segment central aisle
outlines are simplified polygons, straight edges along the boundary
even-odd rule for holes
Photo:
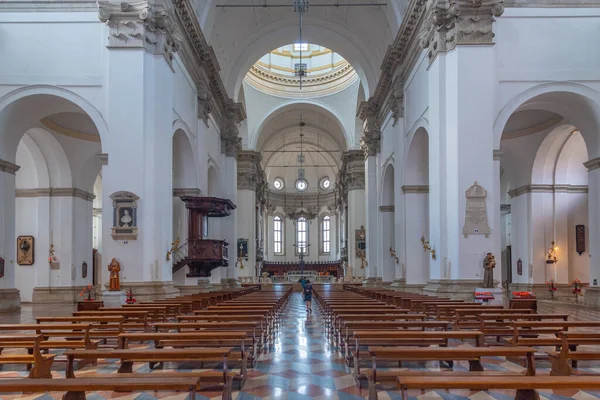
[[[312,315],[308,316],[300,293],[293,293],[285,310],[282,313],[281,325],[273,343],[269,347],[268,351],[260,356],[254,370],[250,370],[248,379],[239,395],[238,400],[271,398],[280,399],[340,399],[347,400],[362,399],[368,394],[366,389],[360,390],[339,352],[332,346],[320,322],[320,315],[314,300]]]

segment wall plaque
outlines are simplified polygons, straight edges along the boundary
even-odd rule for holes
[[[249,239],[239,238],[238,237],[237,253],[237,257],[240,258],[248,258],[248,243]]]
[[[463,233],[464,237],[468,237],[468,235],[485,235],[486,238],[490,236],[491,230],[488,224],[486,201],[487,191],[476,182],[465,191],[466,198],[465,224],[463,228]]]
[[[137,220],[137,202],[140,198],[133,193],[124,191],[113,193],[110,197],[113,202],[113,219],[112,236],[114,240],[136,240],[138,235]]]
[[[585,246],[585,225],[576,225],[575,229],[576,235],[576,250],[577,252],[580,256],[586,251]]]
[[[355,231],[355,257],[357,258],[361,258],[361,259],[366,257],[366,231],[363,225],[361,228],[356,230]]]
[[[19,236],[17,239],[17,261],[18,265],[33,265],[35,261],[34,242],[34,236]]]
[[[5,267],[5,263],[4,259],[0,257],[0,279],[4,277]]]

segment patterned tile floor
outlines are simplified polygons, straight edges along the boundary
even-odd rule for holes
[[[240,400],[269,399],[333,399],[350,400],[367,398],[367,390],[358,387],[338,350],[329,339],[327,332],[323,329],[316,305],[312,315],[307,315],[299,293],[295,293],[283,313],[280,327],[272,342],[259,357],[255,368],[249,371],[249,377],[242,390],[233,392],[233,398]],[[419,391],[409,393],[413,399],[474,400],[506,400],[514,397],[514,391],[453,391],[449,393],[440,390],[423,393]],[[1,323],[24,323],[33,322],[36,315],[68,315],[73,311],[70,307],[34,306],[25,305],[20,313],[7,314],[0,316]],[[183,400],[188,398],[186,394],[170,392],[118,393],[109,392],[88,393],[89,400],[102,400],[112,398],[123,400],[152,400],[156,399]],[[570,305],[545,302],[540,304],[540,313],[569,313],[573,320],[600,320],[600,312]],[[600,393],[571,390],[541,392],[542,398],[553,400],[572,398],[579,400],[600,399]],[[489,358],[482,361],[486,370],[518,372],[524,370],[521,366],[501,358]],[[78,374],[95,373],[116,373],[117,364],[109,360],[103,360],[96,366],[83,368]],[[26,399],[47,400],[60,399],[62,394],[53,392],[42,395],[0,395],[0,399]],[[404,369],[435,371],[441,371],[439,363],[406,363]],[[381,400],[400,399],[400,393],[391,388],[379,387],[378,394]],[[24,370],[7,366],[0,371],[0,379],[27,375]],[[216,388],[200,392],[196,399],[220,399],[220,391]],[[198,365],[167,365],[165,369],[188,371],[198,370]],[[542,361],[537,363],[538,374],[548,374],[549,363]],[[600,373],[600,365],[585,365],[585,372]],[[149,372],[147,364],[140,363],[133,366],[137,372]],[[64,376],[64,363],[58,363],[55,377]],[[455,363],[454,370],[467,370],[468,363]],[[454,346],[469,346],[457,341]],[[161,370],[151,371],[158,374]]]

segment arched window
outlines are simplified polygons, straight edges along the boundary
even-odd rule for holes
[[[321,243],[322,253],[329,254],[331,250],[331,227],[330,225],[331,221],[330,216],[326,216],[322,219],[321,226]]]
[[[273,248],[274,254],[283,254],[283,222],[281,216],[275,216],[273,220],[273,229],[274,233],[273,242]]]
[[[297,220],[296,229],[296,240],[297,252],[300,254],[308,255],[308,223],[305,217],[301,217]]]

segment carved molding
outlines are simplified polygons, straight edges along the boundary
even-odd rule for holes
[[[35,197],[74,197],[82,199],[88,201],[93,201],[97,197],[93,194],[77,188],[34,188],[30,189],[15,189],[15,197],[26,197],[30,198]]]
[[[364,190],[365,186],[365,177],[364,154],[362,150],[350,150],[343,153],[341,158],[342,164],[336,179],[336,190],[338,190],[338,203],[346,201],[347,197],[348,191],[353,190]]]
[[[371,102],[362,102],[360,106],[358,115],[363,121],[363,134],[360,145],[364,153],[364,157],[374,156],[381,151],[381,128],[378,117],[378,107]]]
[[[163,55],[169,64],[172,65],[173,55],[180,46],[175,38],[177,26],[175,22],[175,16],[170,1],[166,0],[161,2],[151,3],[147,1],[127,2],[114,2],[103,0],[98,0],[98,18],[109,27],[108,48],[143,48],[148,52],[155,55]]]
[[[201,192],[201,190],[196,188],[174,188],[172,192],[173,192],[173,197],[196,196],[200,196]]]
[[[531,193],[588,193],[588,185],[571,185],[567,184],[563,185],[541,184],[533,184],[529,185],[525,185],[507,192],[511,198],[517,197],[524,194]]]
[[[588,172],[600,168],[600,158],[595,158],[583,163],[586,168],[587,168]],[[0,163],[0,167],[1,169],[1,165]]]
[[[263,177],[264,173],[261,164],[262,158],[261,153],[249,150],[237,151],[237,188],[242,189],[256,191],[257,193],[265,190]]]
[[[380,206],[379,208],[380,212],[395,212],[395,208],[394,205],[388,205],[386,206]]]
[[[246,119],[246,114],[242,103],[234,103],[227,93],[220,76],[220,67],[216,56],[211,46],[209,46],[200,27],[193,5],[189,0],[173,0],[176,18],[181,30],[181,48],[178,54],[199,89],[210,91],[210,97],[201,99],[209,102],[208,109],[222,129],[229,114],[234,113],[237,124]],[[207,109],[207,105],[203,104],[201,116]]]
[[[426,16],[420,36],[421,46],[427,50],[428,59],[431,63],[439,53],[451,51],[458,45],[492,45],[494,36],[492,25],[496,17],[500,16],[504,11],[504,0],[430,0],[427,5]]]
[[[7,161],[0,159],[0,170],[1,172],[5,172],[10,174],[15,175],[16,173],[21,167],[17,165]]]
[[[237,157],[238,153],[241,151],[242,145],[242,140],[239,136],[239,132],[237,128],[237,120],[236,116],[234,112],[229,112],[226,118],[223,122],[220,132],[221,144],[221,153],[227,156]]]
[[[401,188],[404,194],[425,194],[429,193],[429,185],[405,185],[401,187]]]

